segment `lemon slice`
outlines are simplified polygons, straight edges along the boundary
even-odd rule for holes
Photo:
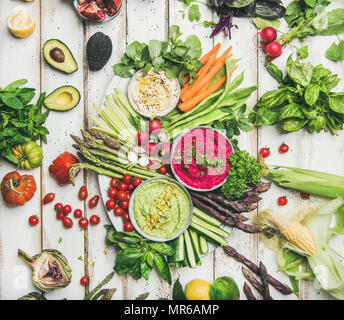
[[[27,12],[25,8],[20,7],[14,10],[14,12],[10,14],[7,20],[7,26],[10,32],[15,36],[19,38],[25,38],[32,34],[34,31],[36,23],[33,17],[30,13]]]

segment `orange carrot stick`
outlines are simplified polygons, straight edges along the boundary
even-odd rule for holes
[[[192,86],[191,86],[184,92],[183,96],[183,100],[184,102],[190,99],[196,95],[199,92],[207,87],[210,83],[213,78],[220,69],[224,66],[225,62],[225,57],[229,58],[231,57],[231,55],[227,56],[231,49],[231,47],[230,46],[223,54],[223,55],[215,60],[210,70],[204,77],[200,78],[197,79]]]
[[[194,107],[209,96],[215,92],[224,84],[226,80],[226,76],[224,76],[213,85],[206,90],[195,96],[191,99],[185,102],[178,105],[178,108],[183,112],[187,112],[194,108]]]
[[[218,52],[221,46],[220,42],[219,44],[218,42],[215,47],[212,49],[199,60],[204,64],[206,64],[210,58],[213,54],[213,53],[217,51]]]

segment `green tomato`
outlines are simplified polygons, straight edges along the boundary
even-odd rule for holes
[[[18,166],[23,169],[28,169],[28,170],[39,167],[42,161],[43,157],[43,153],[41,148],[37,143],[33,141],[30,141],[24,144],[15,146],[12,150],[13,154],[18,160]]]

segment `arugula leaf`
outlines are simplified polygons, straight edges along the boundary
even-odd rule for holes
[[[344,40],[340,40],[342,41],[339,41],[338,45],[334,42],[333,42],[328,50],[327,50],[325,55],[327,59],[334,61],[344,61]]]

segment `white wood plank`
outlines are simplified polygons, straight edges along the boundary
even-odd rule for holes
[[[28,218],[33,214],[40,216],[40,168],[30,171],[20,170],[20,174],[32,174],[35,178],[37,185],[37,190],[33,199],[23,207],[11,208],[7,206],[2,198],[0,200],[0,299],[17,299],[26,294],[32,291],[38,291],[33,285],[31,281],[31,271],[29,267],[17,257],[18,247],[30,254],[37,254],[40,250],[40,224],[35,227],[30,227],[28,223]],[[24,78],[28,79],[27,87],[37,88],[35,100],[39,95],[40,91],[39,64],[39,49],[40,45],[39,30],[39,4],[37,2],[23,4],[28,11],[32,13],[37,23],[36,31],[26,39],[20,39],[16,38],[9,33],[4,24],[0,29],[0,39],[1,43],[6,43],[6,46],[1,46],[0,51],[0,87],[4,87],[12,81]],[[0,19],[5,24],[7,17],[19,3],[11,1],[6,3],[2,1],[0,4]],[[15,166],[0,159],[0,180],[9,172],[16,170]]]
[[[52,2],[48,0],[41,0],[42,18],[42,46],[48,39],[58,39],[65,43],[71,50],[79,66],[79,70],[71,75],[67,75],[53,69],[43,60],[41,65],[43,90],[49,93],[58,87],[68,84],[75,86],[81,92],[81,100],[79,105],[71,111],[65,112],[51,112],[47,122],[50,132],[47,145],[43,148],[45,156],[43,164],[42,180],[43,184],[43,194],[50,192],[56,192],[56,197],[54,203],[58,202],[71,205],[73,209],[83,208],[83,203],[78,200],[78,188],[69,185],[61,187],[57,183],[54,178],[49,175],[48,167],[59,154],[65,151],[74,152],[71,146],[73,142],[69,135],[73,134],[77,135],[84,126],[83,72],[83,26],[70,2]],[[84,274],[84,261],[77,259],[84,256],[84,232],[80,230],[77,219],[73,219],[74,225],[72,229],[65,229],[61,222],[57,220],[53,207],[53,203],[43,207],[43,248],[53,248],[59,250],[66,256],[73,270],[72,282],[68,287],[62,290],[57,290],[48,295],[50,299],[60,299],[66,297],[70,299],[83,299],[85,288],[80,285],[80,279]],[[77,185],[81,185],[83,177],[81,173],[77,178]]]

